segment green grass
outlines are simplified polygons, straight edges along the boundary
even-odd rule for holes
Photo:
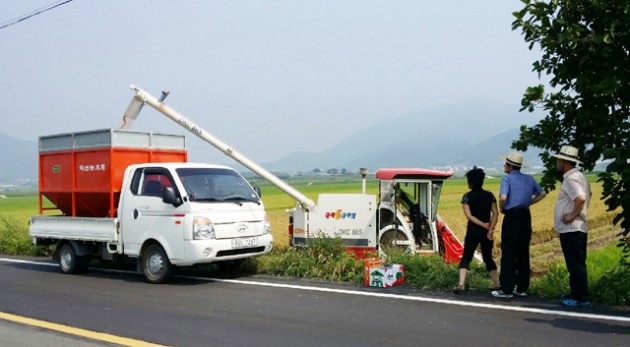
[[[32,246],[32,242],[28,232],[28,224],[24,224],[24,220],[4,214],[0,216],[0,254],[19,255],[36,255],[40,252],[36,247]]]
[[[37,250],[32,246],[32,242],[28,232],[28,217],[38,213],[37,198],[32,191],[31,194],[19,195],[21,194],[6,195],[9,197],[0,199],[0,253],[12,255],[33,255],[37,254]]]
[[[0,200],[0,210],[2,214],[13,215],[17,217],[24,216],[29,216],[32,214],[36,214],[38,210],[37,203],[37,197],[34,195],[28,195],[24,196],[13,196],[1,199]]]
[[[630,305],[630,266],[625,266],[620,263],[621,249],[614,244],[610,244],[604,248],[596,251],[589,251],[587,255],[587,267],[589,294],[592,301],[606,304],[619,305]],[[550,271],[547,273],[534,279],[531,288],[531,293],[543,297],[559,297],[570,292],[569,285],[569,275],[564,262],[555,262],[550,267]]]
[[[312,278],[316,278],[334,281],[349,281],[356,282],[361,281],[363,277],[362,268],[362,263],[347,253],[341,239],[333,239],[324,238],[320,239],[312,240],[307,248],[291,248],[281,251],[275,251],[267,256],[256,258],[257,268],[257,272],[282,276]]]
[[[13,194],[5,194],[7,198],[0,198],[0,254],[19,255],[47,255],[51,253],[49,248],[36,247],[32,246],[32,240],[28,232],[28,225],[30,216],[38,215],[39,211],[37,192],[31,191],[26,192],[13,192]],[[51,207],[51,203],[45,200],[44,206]]]

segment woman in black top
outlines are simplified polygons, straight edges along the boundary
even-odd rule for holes
[[[466,174],[470,191],[464,195],[461,202],[463,206],[464,213],[468,219],[467,230],[464,243],[464,252],[459,267],[459,284],[453,288],[454,293],[459,294],[463,293],[465,289],[465,279],[469,270],[469,265],[472,260],[477,246],[481,244],[481,251],[483,260],[492,280],[492,284],[493,288],[499,288],[499,283],[497,273],[497,267],[492,257],[493,239],[493,232],[498,220],[498,211],[496,199],[492,193],[482,189],[485,174],[483,170],[475,167]]]

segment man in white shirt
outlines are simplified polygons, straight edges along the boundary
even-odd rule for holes
[[[554,155],[557,167],[563,174],[563,180],[554,211],[554,226],[560,237],[561,246],[569,274],[570,294],[562,296],[561,304],[568,307],[589,306],[588,294],[586,260],[587,246],[587,212],[591,196],[590,186],[584,174],[576,169],[577,163],[582,164],[578,157],[578,148],[566,145],[561,147],[560,152]]]

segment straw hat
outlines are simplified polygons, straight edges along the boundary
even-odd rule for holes
[[[528,167],[528,164],[523,161],[523,157],[521,153],[516,152],[512,152],[507,155],[499,155],[500,159],[505,161],[508,164],[515,167]]]
[[[574,147],[567,145],[565,145],[561,147],[561,149],[558,154],[553,155],[554,157],[568,161],[574,162],[580,164],[583,162],[579,160],[578,153],[578,149]]]

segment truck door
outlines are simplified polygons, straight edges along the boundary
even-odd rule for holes
[[[184,247],[183,222],[184,216],[184,205],[175,207],[162,201],[164,189],[168,187],[173,187],[178,195],[177,188],[169,171],[164,168],[138,168],[134,173],[131,184],[124,201],[124,211],[121,218],[123,228],[122,237],[126,255],[139,255],[143,243],[148,239],[154,239],[158,241],[166,252],[171,262],[185,258]]]

